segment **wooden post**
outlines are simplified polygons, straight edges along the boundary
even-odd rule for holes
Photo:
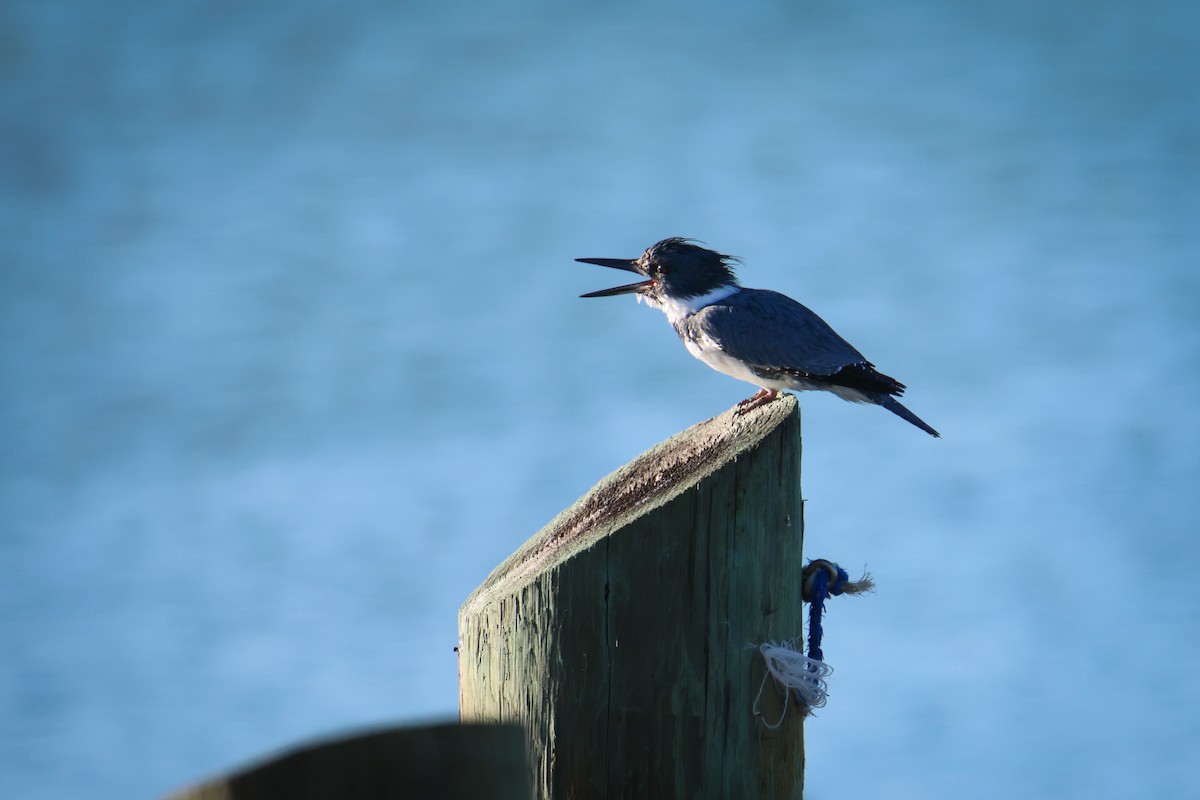
[[[802,508],[800,490],[800,418],[797,400],[789,395],[738,418],[730,412],[697,425],[660,444],[605,479],[522,546],[467,599],[460,612],[460,715],[463,720],[513,721],[525,727],[535,796],[542,798],[676,797],[681,798],[799,798],[803,787],[802,715],[794,702],[780,728],[771,731],[751,712],[766,673],[757,644],[790,639],[802,634]],[[769,682],[762,692],[765,716],[774,722],[780,711],[779,691]]]
[[[325,800],[329,798],[353,798],[359,800],[528,800],[529,784],[523,732],[515,726],[444,724],[381,730],[305,746],[263,762],[169,795],[167,800]]]

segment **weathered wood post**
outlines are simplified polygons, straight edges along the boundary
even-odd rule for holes
[[[510,721],[525,726],[535,795],[540,798],[799,798],[803,783],[802,715],[794,706],[778,730],[769,730],[751,712],[765,673],[756,644],[793,638],[802,632],[802,508],[800,490],[800,414],[795,398],[787,396],[739,418],[728,412],[661,443],[605,479],[522,546],[467,599],[460,612],[460,714],[462,721]],[[770,684],[762,694],[770,714],[778,715],[780,696]]]
[[[525,766],[526,750],[523,731],[511,725],[479,725],[443,724],[401,728],[389,728],[308,744],[170,794],[165,800],[326,800],[332,797],[360,800],[528,800],[530,778]]]

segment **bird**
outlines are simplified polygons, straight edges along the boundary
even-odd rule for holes
[[[812,310],[780,292],[742,287],[733,269],[740,259],[704,247],[694,239],[673,236],[657,242],[635,259],[577,258],[578,262],[624,270],[641,275],[646,280],[580,295],[586,299],[635,293],[637,300],[663,311],[689,352],[711,368],[759,387],[759,391],[738,404],[734,413],[740,415],[774,400],[782,390],[831,392],[847,401],[879,405],[936,438],[941,435],[897,400],[907,387],[895,379],[877,371],[870,362]]]

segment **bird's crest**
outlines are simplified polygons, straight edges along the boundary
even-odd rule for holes
[[[688,298],[705,294],[720,286],[737,284],[735,265],[741,263],[738,257],[720,253],[702,246],[697,240],[681,237],[671,237],[658,242],[646,250],[639,260],[641,268],[650,277],[659,279],[668,287],[671,294],[683,298]]]

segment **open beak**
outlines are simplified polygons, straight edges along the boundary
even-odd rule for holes
[[[580,295],[584,298],[602,297],[641,292],[653,285],[653,280],[646,280],[636,283],[624,285]],[[645,274],[639,269],[637,260],[602,258],[577,258],[577,262],[592,264],[629,271],[639,274]]]

